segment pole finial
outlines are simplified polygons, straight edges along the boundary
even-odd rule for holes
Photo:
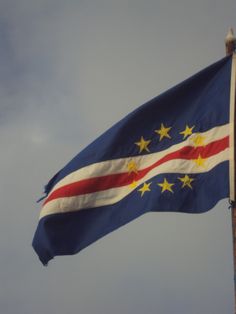
[[[227,35],[225,39],[226,55],[230,55],[234,53],[236,49],[236,36],[235,38],[233,28],[230,28]]]

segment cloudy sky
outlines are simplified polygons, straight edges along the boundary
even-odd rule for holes
[[[79,151],[114,123],[138,106],[224,56],[224,38],[230,26],[235,26],[236,0],[66,0],[0,0],[0,145],[0,200],[1,208],[0,231],[0,313],[5,314],[157,314],[224,314],[233,313],[233,273],[231,223],[227,200],[222,201],[208,213],[194,216],[171,213],[154,213],[146,215],[107,236],[76,255],[56,258],[46,267],[42,266],[32,248],[31,243],[38,219],[40,208],[36,201],[42,194],[44,184]]]

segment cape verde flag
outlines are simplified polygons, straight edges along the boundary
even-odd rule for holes
[[[147,212],[168,212],[201,213],[209,210],[221,199],[229,197],[234,200],[234,138],[234,107],[229,104],[235,103],[231,81],[236,79],[231,74],[232,63],[235,57],[229,56],[208,67],[187,80],[143,105],[117,123],[76,156],[50,180],[46,187],[46,197],[43,204],[37,229],[33,241],[33,246],[44,266],[55,256],[74,254],[114,230]]]

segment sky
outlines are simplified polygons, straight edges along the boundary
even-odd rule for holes
[[[143,103],[225,56],[224,39],[229,27],[235,27],[236,0],[144,0],[66,0],[0,0],[0,146],[0,200],[1,208],[0,231],[0,310],[2,314],[157,314],[224,314],[233,313],[234,301],[231,220],[228,200],[223,200],[207,214],[195,215],[168,213],[151,213],[143,216],[98,241],[76,255],[55,258],[46,268],[42,266],[30,245],[37,225],[40,208],[36,201],[42,195],[43,187],[52,176],[68,162],[71,158],[113,124]]]

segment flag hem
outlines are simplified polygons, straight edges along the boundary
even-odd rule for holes
[[[230,96],[230,151],[229,166],[229,170],[230,190],[230,200],[236,201],[235,200],[235,164],[234,149],[235,151],[234,144],[234,133],[235,113],[235,98],[236,78],[236,54],[234,53],[232,57],[231,77]]]

